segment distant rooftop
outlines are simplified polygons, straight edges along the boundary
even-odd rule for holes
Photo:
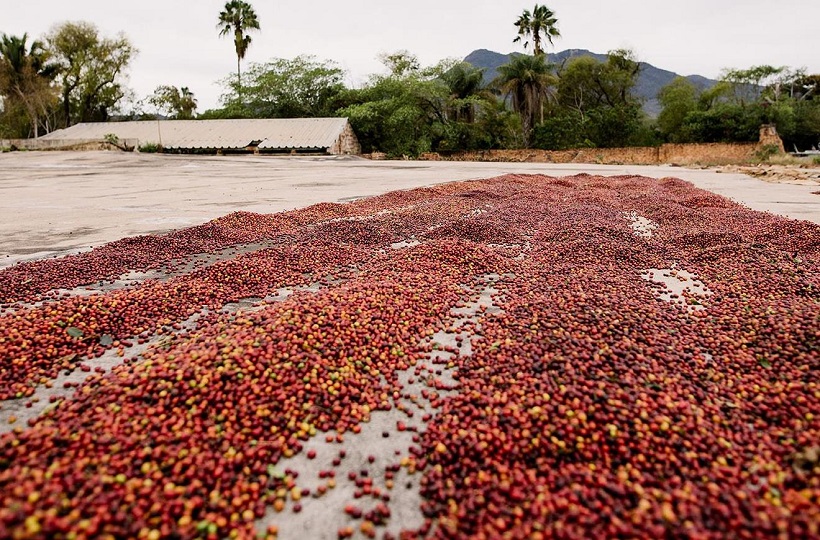
[[[168,120],[92,123],[82,123],[47,134],[39,139],[59,141],[102,140],[108,135],[114,135],[121,140],[139,140],[139,145],[152,144],[160,145],[165,149],[194,150],[244,149],[250,147],[257,147],[261,150],[319,150],[331,153],[357,153],[348,151],[332,151],[334,147],[345,147],[339,142],[344,138],[355,137],[346,118],[303,118],[299,119],[239,119],[217,120]]]

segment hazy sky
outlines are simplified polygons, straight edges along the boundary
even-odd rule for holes
[[[757,64],[788,65],[820,73],[820,0],[812,0],[610,0],[549,0],[546,4],[558,14],[561,36],[554,49],[584,48],[603,53],[615,48],[631,47],[642,61],[680,73],[716,77],[724,67],[744,68]],[[511,43],[515,35],[514,21],[524,8],[532,8],[532,0],[347,0],[252,0],[263,30],[255,34],[245,62],[260,62],[276,57],[291,58],[301,53],[337,61],[348,73],[348,85],[361,85],[369,73],[382,71],[376,55],[405,48],[416,54],[425,65],[450,57],[461,58],[479,47],[506,53],[523,50],[520,44]],[[221,91],[217,81],[235,70],[235,52],[231,38],[219,38],[215,23],[225,0],[0,0],[0,32],[40,37],[54,25],[67,20],[94,21],[106,36],[123,31],[140,51],[130,70],[130,86],[143,98],[161,83],[189,87],[198,98],[200,111],[217,105]]]

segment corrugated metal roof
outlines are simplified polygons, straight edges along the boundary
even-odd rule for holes
[[[301,119],[240,119],[218,120],[175,120],[87,123],[81,123],[40,137],[45,140],[99,140],[112,133],[120,139],[138,139],[140,144],[159,144],[168,149],[241,149],[256,143],[263,149],[329,149],[339,137],[347,124],[347,118],[305,118]]]

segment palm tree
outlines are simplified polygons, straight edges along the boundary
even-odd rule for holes
[[[529,140],[532,130],[538,122],[543,122],[544,114],[544,108],[556,79],[545,59],[544,55],[531,56],[527,55],[516,55],[509,63],[498,68],[499,75],[493,82],[493,86],[511,99],[513,108],[521,117],[525,138]]]
[[[180,90],[180,95],[179,106],[180,112],[178,115],[178,119],[192,119],[197,106],[197,101],[192,91],[187,87],[182,87]]]
[[[475,118],[476,103],[478,99],[487,98],[489,93],[485,88],[483,80],[484,70],[474,67],[464,61],[455,65],[441,76],[447,87],[450,94],[451,115],[455,121],[464,121],[471,124]]]
[[[532,37],[534,55],[539,55],[545,53],[541,46],[542,35],[553,46],[553,37],[560,37],[560,32],[556,26],[558,21],[554,12],[544,5],[540,5],[536,4],[532,12],[526,9],[514,24],[518,29],[518,36],[514,39],[514,43],[520,41],[524,38]],[[526,49],[530,41],[525,41],[524,45]]]
[[[48,63],[49,56],[42,42],[35,40],[27,47],[28,35],[24,33],[22,37],[2,34],[0,38],[0,96],[11,102],[17,102],[23,105],[30,121],[34,137],[39,136],[40,116],[46,116],[56,97],[52,82],[58,66]]]
[[[218,28],[220,28],[220,36],[224,36],[233,34],[236,53],[237,55],[237,79],[238,83],[237,87],[238,93],[241,92],[241,61],[245,56],[252,39],[246,32],[254,30],[260,30],[260,25],[256,14],[252,6],[248,3],[242,0],[230,0],[225,5],[219,16]]]

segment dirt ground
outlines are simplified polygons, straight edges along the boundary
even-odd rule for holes
[[[744,174],[768,182],[812,186],[820,186],[820,167],[799,167],[787,165],[775,165],[739,166],[726,166],[719,169],[721,172],[736,173]]]
[[[343,202],[396,190],[466,179],[486,178],[508,173],[538,173],[561,176],[583,173],[610,175],[643,175],[651,177],[679,177],[700,187],[733,199],[755,209],[820,223],[820,195],[814,194],[818,184],[777,183],[748,176],[750,171],[697,170],[668,166],[620,166],[569,164],[373,161],[349,157],[310,157],[282,158],[251,156],[165,156],[112,152],[23,152],[0,154],[0,268],[22,260],[87,249],[127,236],[155,233],[191,226],[239,210],[267,213],[293,209],[320,202]]]

